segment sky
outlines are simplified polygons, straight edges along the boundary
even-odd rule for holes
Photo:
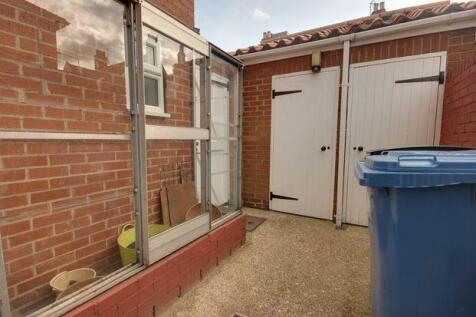
[[[195,0],[195,17],[196,27],[200,28],[201,34],[211,42],[227,51],[231,51],[252,45],[258,44],[262,37],[262,33],[269,30],[274,33],[285,31],[292,33],[340,22],[369,15],[370,11],[369,0],[243,0]],[[436,2],[438,0],[386,0],[384,6],[389,10],[432,2]]]

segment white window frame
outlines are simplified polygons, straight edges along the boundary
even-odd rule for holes
[[[146,26],[143,25],[142,30],[143,28],[144,46],[144,57],[145,55],[147,45],[153,47],[155,52],[154,61],[154,65],[149,64],[145,62],[145,58],[143,64],[144,78],[144,82],[146,77],[152,79],[157,80],[158,102],[158,106],[145,104],[145,114],[149,116],[156,116],[160,117],[169,118],[170,114],[166,113],[165,108],[165,102],[164,81],[165,81],[162,64],[161,47],[159,39],[160,36],[159,33]],[[155,38],[155,41],[154,41],[150,38]],[[144,96],[145,94],[145,85],[144,87]]]

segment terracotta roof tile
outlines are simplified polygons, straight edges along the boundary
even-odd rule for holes
[[[241,55],[268,50],[276,48],[288,46],[325,39],[347,34],[356,33],[397,24],[428,18],[460,11],[476,10],[476,1],[463,2],[459,3],[451,3],[448,1],[442,1],[423,5],[404,8],[396,10],[378,13],[365,17],[327,26],[317,28],[289,35],[279,38],[263,39],[260,44],[236,50],[233,55]]]

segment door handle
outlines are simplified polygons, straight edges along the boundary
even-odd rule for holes
[[[321,146],[321,151],[326,151],[327,147],[326,149],[326,146]]]

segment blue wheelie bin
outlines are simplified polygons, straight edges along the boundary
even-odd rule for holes
[[[368,187],[371,207],[369,218],[369,227],[371,247],[372,313],[373,317],[452,316],[476,316],[476,150],[445,151],[436,149],[415,149],[382,151],[366,156],[364,160],[358,163],[355,171],[361,185]]]

